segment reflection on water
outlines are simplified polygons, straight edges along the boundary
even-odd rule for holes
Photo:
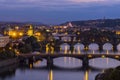
[[[0,71],[0,80],[94,80],[95,76],[100,72],[104,71],[105,68],[109,68],[119,66],[120,62],[116,60],[103,57],[104,58],[98,58],[90,60],[89,61],[89,67],[85,69],[84,68],[82,65],[82,61],[78,59],[69,57],[60,57],[62,58],[58,58],[54,59],[54,65],[53,69],[48,69],[46,66],[46,60],[40,61],[37,62],[28,66],[22,66],[22,68],[17,66],[10,66],[4,69],[3,67]],[[64,45],[61,49],[62,52],[64,52],[64,54],[85,54],[86,52],[83,52],[84,46],[83,44],[78,44],[76,45],[74,50],[73,53],[69,50],[69,46],[65,44]],[[93,47],[92,49],[92,43],[90,47],[91,51],[87,52],[87,53],[96,54],[103,54],[96,51],[99,48]],[[109,54],[113,54],[113,52],[110,52],[107,48],[105,44],[104,46],[105,50],[104,53]],[[45,52],[48,53],[50,52],[49,47],[48,45]],[[51,48],[52,52],[50,53],[54,53],[54,49]],[[94,44],[94,45],[98,46],[95,44]],[[108,48],[111,49],[111,47]]]
[[[30,69],[32,69],[33,68],[33,64],[29,64]]]
[[[105,68],[109,68],[119,66],[120,62],[116,60],[103,57],[104,58],[98,58],[90,60],[89,61],[89,66],[88,68],[84,68],[82,65],[82,61],[78,59],[69,57],[60,57],[62,58],[58,58],[54,59],[54,65],[53,69],[48,69],[46,66],[46,60],[35,62],[37,63],[31,64],[30,64],[26,67],[27,66],[22,66],[22,68],[17,66],[11,67],[13,66],[10,66],[4,69],[2,68],[0,71],[0,80],[94,80],[94,77],[100,72],[104,71]],[[82,50],[84,46],[81,44],[79,44],[83,46],[79,46],[77,45],[74,50],[73,53],[69,50],[69,46],[64,44],[64,48],[61,49],[64,54],[86,54],[87,53],[80,50]],[[90,49],[93,49],[93,50],[86,52],[88,53],[90,52],[92,54],[103,54],[96,51],[97,48],[96,47],[92,48],[92,46],[90,46]],[[103,52],[107,54],[112,54],[107,48],[106,46],[103,46],[107,49]],[[50,52],[49,48],[46,48],[46,52],[48,53]],[[50,53],[54,53],[54,49],[51,48],[52,52]],[[110,46],[109,48],[111,48]]]
[[[0,80],[5,80],[7,78],[14,77],[15,76],[15,72],[18,65],[16,64],[14,65],[13,65],[1,68],[0,71]]]
[[[84,76],[84,80],[89,80],[89,73],[86,69]]]
[[[107,66],[109,63],[109,58],[107,58],[107,61],[106,59],[107,62]],[[107,49],[106,54],[109,54],[109,51]]]
[[[89,68],[85,70],[83,66],[82,65],[82,61],[81,61],[78,59],[66,57],[62,58],[60,58],[54,59],[54,68],[49,70],[49,69],[46,68],[46,62],[45,60],[41,61],[39,61],[33,64],[34,65],[30,64],[29,67],[23,66],[21,67],[23,68],[17,67],[18,66],[11,68],[13,67],[7,68],[9,69],[4,69],[5,71],[0,70],[0,71],[2,74],[2,75],[0,74],[0,80],[94,80],[95,75],[99,73],[100,72],[104,71],[104,68],[107,68],[119,66],[120,62],[116,60],[112,59],[108,59],[109,64],[105,64],[107,63],[106,61],[106,57],[105,59],[103,58],[94,59],[94,63],[93,65],[93,60],[88,61],[90,62],[90,67],[87,67]],[[93,52],[95,55],[94,51]],[[110,53],[109,51],[108,53]]]
[[[53,80],[53,72],[52,68],[49,72],[48,76],[48,80]]]

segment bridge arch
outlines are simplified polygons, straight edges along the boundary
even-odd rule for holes
[[[98,50],[99,49],[99,45],[96,43],[93,43],[89,44],[88,48],[89,46],[89,50]]]
[[[120,53],[120,42],[117,46],[117,49]]]
[[[83,59],[78,57],[70,56],[61,56],[57,57],[53,57],[53,60],[61,58],[67,58],[65,57],[70,58],[74,58],[82,61]]]
[[[70,45],[67,43],[63,43],[60,45],[60,49],[61,51],[66,50],[70,50]]]
[[[78,52],[85,49],[83,48],[85,47],[84,44],[80,43],[76,43],[74,46],[74,50]]]
[[[120,61],[120,60],[119,56],[112,57],[103,55],[98,57],[92,57],[88,59],[90,60],[99,58],[103,59],[101,58],[108,58],[113,59],[119,61]]]
[[[104,43],[103,46],[103,50],[113,50],[113,45],[110,43]]]

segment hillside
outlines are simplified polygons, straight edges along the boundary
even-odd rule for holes
[[[72,23],[72,25],[77,26],[91,27],[120,27],[120,19],[99,19],[95,20],[91,20],[77,21],[68,21]],[[67,22],[62,24],[60,25],[67,25],[69,23]]]

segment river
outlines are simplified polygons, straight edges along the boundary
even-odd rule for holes
[[[55,68],[51,69],[46,68],[46,60],[40,61],[37,62],[32,65],[34,66],[30,65],[29,66],[15,65],[9,66],[5,68],[2,68],[0,71],[1,72],[0,75],[0,80],[94,80],[96,75],[101,72],[105,72],[103,71],[108,68],[112,68],[116,67],[120,65],[120,61],[118,61],[114,59],[103,58],[99,58],[93,59],[89,61],[89,68],[87,69],[83,69],[82,65],[82,61],[81,61],[78,59],[67,57],[61,57],[63,58],[58,58],[54,59],[54,67]],[[87,54],[85,53],[97,54],[104,54],[102,53],[111,54],[119,54],[119,52],[114,53],[114,52],[106,50],[107,51],[101,52],[100,52],[92,50],[87,52],[81,51],[78,48],[78,52],[76,53],[76,51],[72,52],[75,54]],[[67,49],[61,51],[65,53],[64,54],[68,53],[71,54],[71,52]],[[68,48],[67,46],[66,48]]]

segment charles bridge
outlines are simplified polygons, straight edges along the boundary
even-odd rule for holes
[[[78,37],[75,35],[57,35],[53,37],[57,37],[59,38],[55,41],[46,41],[41,43],[42,45],[42,50],[45,50],[47,44],[48,44],[53,47],[55,47],[53,48],[57,51],[59,51],[61,45],[65,43],[66,43],[70,46],[70,50],[73,51],[74,47],[75,44],[79,43],[84,45],[84,49],[86,50],[91,43],[94,43],[98,45],[99,47],[99,51],[102,51],[103,49],[103,45],[106,43],[110,43],[113,47],[113,51],[117,51],[117,46],[119,45],[120,41],[120,39],[119,38],[115,38],[111,40],[101,41],[90,40],[86,40],[83,38],[82,38],[79,40],[75,39]],[[67,40],[63,40],[61,39],[65,37],[69,37],[71,39]]]
[[[78,59],[80,59],[82,62],[83,67],[85,67],[89,66],[89,60],[97,58],[110,58],[120,61],[120,54],[70,54],[56,53],[52,54],[50,53],[48,54],[42,53],[40,54],[19,54],[18,56],[22,62],[23,62],[27,61],[30,65],[31,64],[35,61],[37,60],[41,60],[45,59],[47,64],[47,67],[52,67],[54,63],[54,59],[62,57],[70,57]]]

